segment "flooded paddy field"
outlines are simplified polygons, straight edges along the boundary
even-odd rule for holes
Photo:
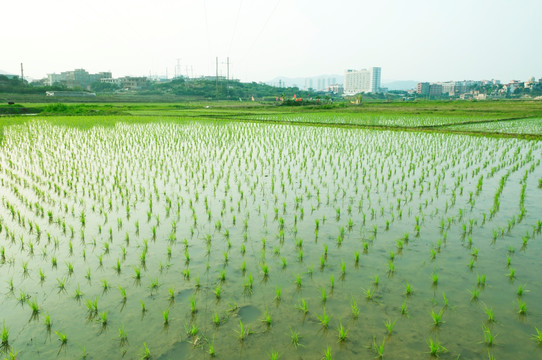
[[[0,152],[0,318],[2,322],[2,356],[24,359],[49,358],[257,359],[384,358],[502,359],[542,357],[542,282],[542,243],[542,142],[478,137],[458,135],[242,122],[159,121],[145,123],[120,122],[114,126],[70,127],[37,120],[4,127]]]

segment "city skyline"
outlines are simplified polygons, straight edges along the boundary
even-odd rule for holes
[[[6,13],[22,15],[5,17],[0,26],[0,33],[4,34],[0,68],[18,75],[20,63],[24,63],[26,76],[36,79],[45,78],[47,74],[82,68],[92,73],[111,72],[116,76],[183,75],[216,75],[216,56],[219,60],[219,75],[226,75],[226,58],[230,58],[230,76],[245,81],[267,81],[279,77],[310,77],[322,74],[343,74],[345,70],[376,66],[384,68],[382,83],[398,80],[437,81],[472,79],[524,80],[532,76],[539,78],[542,70],[539,65],[542,50],[533,43],[537,34],[542,33],[542,24],[536,15],[542,13],[542,2],[525,0],[512,3],[504,0],[471,2],[465,0],[439,3],[423,0],[406,3],[400,1],[372,2],[343,1],[332,7],[323,2],[302,0],[247,3],[241,0],[225,3],[214,0],[196,2],[165,0],[156,5],[141,0],[108,2],[97,0],[90,6],[64,0],[55,0],[45,3],[33,0],[5,3]]]

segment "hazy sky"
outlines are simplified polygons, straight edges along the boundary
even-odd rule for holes
[[[170,77],[175,74],[177,59],[180,59],[182,74],[202,75],[215,75],[215,57],[219,56],[219,72],[226,75],[226,56],[230,57],[230,75],[245,81],[267,81],[277,76],[300,77],[327,74],[342,74],[345,69],[381,66],[383,81],[396,80],[436,81],[474,79],[526,80],[530,76],[542,77],[542,0],[341,0],[333,1],[307,0],[106,0],[14,0],[2,2],[0,28],[0,69],[14,73],[20,73],[20,62],[24,63],[25,75],[35,78],[44,77],[48,73],[84,68],[90,72],[112,71],[114,77],[133,75],[165,74],[167,69]]]

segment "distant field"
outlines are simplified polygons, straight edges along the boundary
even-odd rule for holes
[[[365,103],[360,106],[341,104],[295,107],[266,103],[222,101],[218,102],[150,103],[50,104],[16,104],[16,108],[0,104],[0,115],[13,110],[22,114],[39,114],[53,123],[87,127],[97,125],[111,125],[119,122],[154,122],[158,120],[176,121],[208,119],[218,121],[264,122],[300,124],[313,124],[321,126],[342,126],[397,130],[441,132],[480,135],[488,135],[500,137],[542,138],[542,102],[531,101],[443,102],[432,101],[416,102]],[[0,126],[28,121],[33,115],[27,115],[23,117],[0,117]],[[65,118],[58,115],[71,115]]]

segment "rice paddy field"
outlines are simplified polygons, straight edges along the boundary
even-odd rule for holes
[[[32,117],[3,127],[0,148],[0,286],[1,356],[12,359],[377,359],[535,359],[542,358],[542,166],[542,141],[473,136],[440,132],[390,131],[350,127],[312,126],[308,114],[300,122],[290,117],[237,121],[170,117],[148,114],[142,122],[137,116],[48,118]],[[530,119],[506,128],[505,123],[456,125],[442,118],[378,118],[393,125],[495,126],[496,131],[541,134],[540,120]],[[320,124],[326,120],[319,117],[311,119]]]

